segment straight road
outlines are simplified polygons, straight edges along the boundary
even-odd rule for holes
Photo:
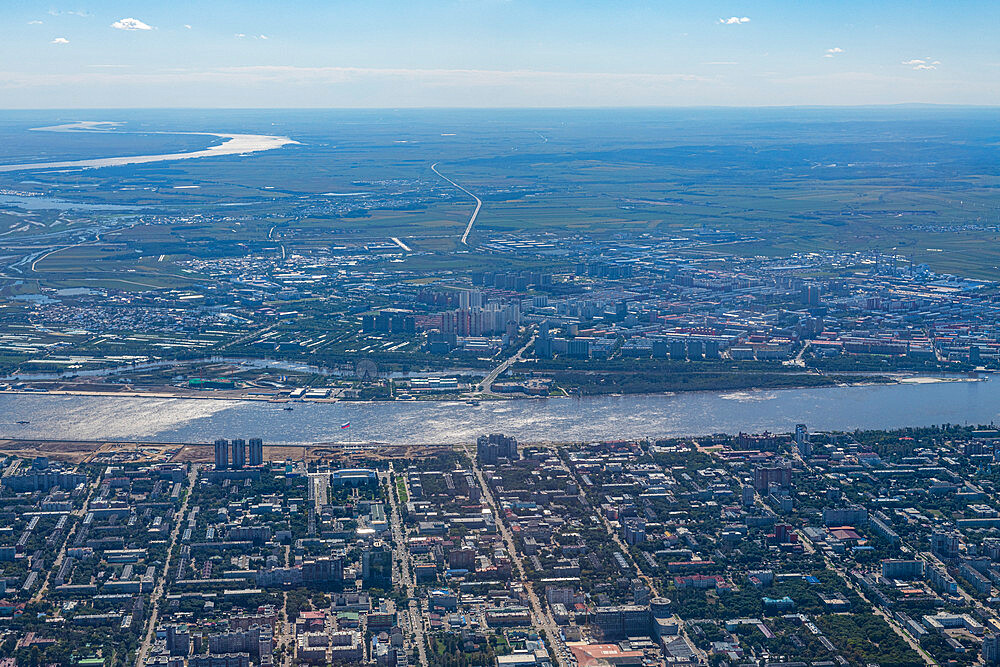
[[[53,577],[53,573],[57,573],[65,558],[67,549],[71,539],[75,534],[82,522],[82,518],[74,522],[66,534],[56,558],[43,583],[35,595],[31,600],[33,604],[41,601],[48,590]],[[72,511],[70,516],[85,517],[88,511],[89,504],[100,484],[101,479],[99,475],[90,485],[88,489],[87,496],[81,509]]]
[[[283,620],[279,619],[277,627],[276,646],[286,648],[281,664],[284,667],[291,667],[295,649],[294,619],[289,619],[287,612],[287,591],[282,591],[282,598]],[[289,567],[291,563],[290,560],[290,545],[284,546],[284,566]]]
[[[512,356],[493,369],[479,385],[479,391],[483,393],[488,393],[491,391],[493,382],[514,363],[522,360],[522,354],[532,346],[537,336],[533,333],[527,343]]]
[[[250,341],[270,331],[275,328],[275,325],[270,325],[261,329],[253,331],[235,339],[221,344],[216,350],[221,350]]]
[[[164,592],[169,573],[173,551],[181,526],[185,520],[190,499],[193,494],[193,490],[198,471],[198,464],[190,464],[191,468],[186,483],[187,492],[181,507],[177,514],[170,537],[165,565],[150,598],[150,613],[145,637],[137,652],[136,667],[144,667],[150,649],[155,639],[155,630],[158,620],[159,602]]]
[[[403,242],[397,237],[390,237],[391,240],[399,247],[406,252],[412,252],[411,248]]]
[[[468,246],[467,240],[480,211],[482,206],[482,201],[476,195],[446,176],[440,173],[437,169],[438,162],[430,166],[432,171],[453,186],[471,197],[475,200],[476,206],[472,214],[465,230],[460,240],[462,244]]]
[[[512,536],[506,524],[500,507],[496,502],[486,481],[476,458],[475,452],[469,447],[465,445],[465,450],[472,462],[474,473],[482,491],[483,498],[494,513],[497,528],[516,567],[518,577],[524,588],[528,599],[531,615],[532,627],[543,628],[546,632],[546,642],[551,649],[556,658],[556,664],[560,667],[569,667],[565,652],[560,639],[560,634],[552,616],[544,611],[531,583],[525,575],[522,559]]]
[[[407,614],[410,628],[416,637],[415,641],[420,665],[425,666],[429,664],[426,653],[426,642],[424,634],[423,619],[416,593],[416,586],[412,576],[413,569],[405,537],[405,530],[402,525],[402,516],[397,497],[394,464],[390,468],[387,482],[391,511],[390,522],[394,545],[393,566],[398,574],[398,580],[405,590],[408,601],[408,607]],[[409,635],[404,635],[405,639],[409,641]]]
[[[908,644],[910,648],[917,652],[928,666],[936,667],[938,663],[920,646],[919,642],[915,639],[890,614],[886,613],[879,604],[868,598],[860,586],[856,585],[847,572],[843,568],[836,566],[824,555],[827,568],[836,572],[842,579],[847,587],[853,591],[863,600],[868,603],[876,614],[882,617],[894,632]]]
[[[805,367],[804,356],[809,349],[812,341],[807,340],[802,347],[794,359],[783,362],[783,365],[792,365],[801,367]]]
[[[910,648],[917,652],[928,666],[936,667],[938,663],[922,648],[917,640],[890,614],[883,610],[879,604],[867,596],[860,586],[856,584],[846,569],[836,564],[824,553],[822,555],[826,568],[836,573],[843,581],[848,588],[854,592],[863,600],[870,605],[874,613],[882,617],[894,632],[908,644]],[[813,553],[817,553],[815,547],[802,531],[797,531],[805,549]],[[808,462],[795,452],[794,457],[806,470],[812,470]],[[764,505],[763,500],[758,493],[756,499],[757,504]]]
[[[572,478],[576,482],[581,503],[584,507],[591,510],[597,516],[615,545],[625,558],[634,568],[637,575],[648,587],[653,597],[660,596],[659,588],[651,577],[645,573],[622,540],[618,532],[613,528],[608,520],[599,510],[595,510],[586,495],[582,481],[557,453],[557,455],[563,468]],[[683,621],[680,625],[680,632],[696,655],[700,664],[705,664],[709,662],[707,653],[698,648],[687,632],[686,625]]]

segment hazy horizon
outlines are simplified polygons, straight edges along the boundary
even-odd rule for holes
[[[636,0],[614,3],[505,0],[444,0],[417,5],[396,1],[349,5],[300,0],[276,6],[258,3],[112,2],[53,5],[29,1],[9,3],[0,14],[0,106],[11,109],[104,108],[530,108],[844,106],[899,104],[1000,105],[1000,53],[992,29],[1000,23],[1000,4],[977,1],[950,3],[849,1],[832,5],[774,0],[750,3],[713,2],[667,5]]]
[[[877,104],[799,104],[777,105],[604,105],[578,106],[470,106],[466,107],[452,106],[245,106],[104,106],[0,107],[0,112],[44,111],[48,112],[69,111],[234,111],[350,111],[354,112],[369,111],[379,112],[392,111],[447,111],[452,112],[471,111],[618,111],[693,110],[736,110],[743,109],[766,110],[792,110],[827,109],[850,110],[907,108],[912,109],[979,109],[986,110],[1000,108],[1000,103],[980,104],[967,104],[901,102]]]

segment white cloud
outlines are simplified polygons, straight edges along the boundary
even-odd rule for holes
[[[934,70],[942,63],[937,60],[932,60],[928,59],[913,59],[902,61],[902,65],[911,67],[914,70]]]
[[[718,23],[726,25],[735,25],[748,23],[751,19],[748,17],[744,16],[742,17],[732,16],[728,18],[719,18]]]
[[[834,47],[826,50],[824,57],[828,58],[832,58],[839,54],[845,53],[840,47]]]
[[[247,37],[247,35],[243,33],[238,33],[234,36],[238,39],[243,39]]]
[[[154,29],[151,26],[137,19],[129,17],[118,20],[111,24],[111,27],[116,29],[130,31],[146,31]]]
[[[184,28],[189,30],[193,28],[192,27],[190,24],[184,24]]]
[[[69,40],[63,37],[56,37],[50,42],[53,44],[57,44],[61,45],[65,44],[69,44]]]
[[[266,40],[269,39],[266,35],[262,34],[257,37],[262,40]]]
[[[246,39],[267,40],[270,38],[266,35],[262,34],[256,35],[241,33],[236,33],[235,36],[238,39]]]
[[[41,25],[44,23],[40,20],[32,20],[27,23],[30,25]]]

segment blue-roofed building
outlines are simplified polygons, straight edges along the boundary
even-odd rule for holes
[[[360,486],[377,483],[377,474],[375,470],[369,469],[342,469],[333,472],[331,475],[331,484],[334,486]]]

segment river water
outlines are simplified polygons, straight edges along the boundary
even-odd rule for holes
[[[295,403],[293,411],[285,411],[280,404],[252,401],[0,394],[0,437],[89,440],[116,439],[155,442],[210,442],[219,437],[262,437],[267,443],[290,444],[325,442],[379,442],[421,444],[470,442],[482,433],[501,432],[514,435],[523,442],[571,441],[691,435],[725,432],[793,431],[795,423],[805,422],[811,430],[900,427],[949,423],[987,424],[1000,421],[1000,395],[996,378],[983,382],[946,382],[798,389],[613,396],[485,402],[475,406],[459,402],[387,402]]]
[[[156,134],[200,135],[221,139],[221,143],[199,150],[177,153],[150,155],[127,156],[34,163],[0,164],[0,173],[26,170],[77,169],[109,167],[230,155],[239,155],[256,152],[272,150],[291,144],[300,143],[284,136],[241,134],[225,134],[201,132],[156,132]],[[36,129],[41,131],[118,133],[109,129],[97,129],[101,126],[113,126],[119,124],[114,122],[86,121]]]
[[[134,205],[130,206],[124,205],[104,204],[75,202],[58,198],[45,196],[32,196],[0,194],[0,206],[11,206],[23,209],[36,210],[84,210],[107,211],[131,211],[145,207]]]

